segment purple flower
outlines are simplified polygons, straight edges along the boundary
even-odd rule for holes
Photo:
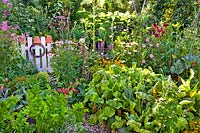
[[[142,62],[142,64],[145,64],[146,62],[147,61],[143,59]]]
[[[146,45],[144,44],[142,44],[142,48],[146,48]]]
[[[7,3],[9,1],[7,0],[2,0],[3,3]]]
[[[5,13],[7,17],[8,15],[9,17],[9,11],[6,9]]]
[[[154,47],[153,46],[153,44],[149,44],[150,48]]]
[[[12,3],[8,3],[8,5],[11,9],[13,7]]]
[[[156,45],[157,49],[159,46],[158,42]]]
[[[146,38],[146,42],[149,42],[150,40],[150,38]]]
[[[114,44],[111,44],[107,47],[109,47],[109,50],[113,50],[114,46]]]
[[[151,59],[155,57],[153,56],[155,55],[151,54],[149,56]]]
[[[11,37],[10,40],[11,41],[15,40],[15,38],[13,37]]]
[[[8,27],[7,22],[8,21],[3,21],[1,25],[1,29],[2,31],[6,31]]]

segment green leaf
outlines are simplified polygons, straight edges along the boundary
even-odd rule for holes
[[[200,91],[198,91],[198,92],[195,96],[196,100],[199,101],[200,101]]]
[[[188,123],[186,119],[182,117],[179,117],[177,123],[177,125],[180,127],[184,127],[182,128],[187,127]]]
[[[111,128],[115,129],[119,129],[119,128],[123,127],[123,126],[125,123],[127,121],[118,116],[115,116],[115,122],[112,123]]]
[[[92,0],[83,0],[81,3],[81,5],[90,4],[94,1]]]
[[[182,105],[177,105],[176,109],[176,113],[180,116],[181,116],[183,112],[182,107]]]
[[[113,117],[111,116],[115,115],[115,109],[111,107],[107,106],[103,109],[103,113],[108,117]]]
[[[191,90],[190,85],[190,81],[189,80],[185,81],[185,80],[181,78],[182,84],[183,85],[179,86],[179,90],[187,92]]]
[[[128,120],[127,125],[128,126],[132,127],[134,130],[134,131],[139,132],[140,132],[140,129],[142,124],[141,123],[134,120]]]
[[[133,111],[134,111],[134,109],[136,105],[136,103],[129,100],[130,106],[130,110]]]
[[[144,129],[140,129],[140,133],[153,133],[153,131],[151,131]]]
[[[117,91],[113,93],[113,95],[116,99],[117,98],[121,96],[121,93],[118,91]]]
[[[100,113],[99,117],[98,118],[99,122],[103,122],[103,121],[108,119],[108,117],[104,114],[106,113]]]
[[[198,82],[190,92],[189,95],[190,97],[194,97],[197,92],[197,88],[199,83]]]
[[[99,94],[96,94],[92,96],[91,101],[95,103],[99,103],[103,104],[104,102],[104,100],[97,95]]]
[[[97,123],[97,118],[96,114],[91,114],[90,117],[89,121],[92,125],[93,124]]]
[[[108,105],[117,109],[121,108],[122,107],[123,107],[122,103],[118,102],[116,98],[115,99],[106,101],[106,105],[107,103]]]
[[[182,105],[189,104],[193,103],[193,101],[191,101],[187,100],[183,100],[180,102],[178,103]]]
[[[180,92],[177,94],[179,98],[182,98],[186,96],[187,95],[186,92]]]
[[[193,79],[194,77],[194,72],[191,68],[190,71],[190,76],[189,80]]]

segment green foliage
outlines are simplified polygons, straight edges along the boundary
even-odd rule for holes
[[[7,98],[1,98],[0,96],[0,108],[1,106],[0,111],[0,128],[1,126],[0,131],[2,132],[9,131],[13,122],[14,116],[13,112],[14,112],[16,105],[19,99],[16,97],[12,96]]]
[[[26,131],[32,132],[36,131],[41,132],[60,132],[69,131],[73,126],[75,131],[79,132],[83,132],[84,130],[81,125],[84,119],[84,115],[87,110],[85,110],[83,104],[75,104],[70,107],[67,105],[68,103],[65,96],[55,91],[52,91],[51,88],[44,90],[43,90],[37,85],[35,85],[33,89],[28,90],[26,94],[26,99],[28,103],[28,104],[16,112],[16,107],[18,104],[19,100],[21,96],[18,93],[16,96],[12,96],[5,98],[1,98],[0,107],[0,113],[1,111],[0,118],[1,118],[0,123],[1,129],[0,131],[7,132],[28,132]]]
[[[20,76],[14,79],[10,82],[8,83],[7,87],[8,87],[14,90],[21,90],[22,88],[26,89],[30,89],[35,88],[33,87],[37,85],[40,86],[41,89],[45,89],[49,88],[46,86],[49,86],[50,81],[50,77],[49,77],[48,73],[42,72],[37,73],[39,74],[32,75]]]
[[[17,33],[18,26],[16,25],[11,25],[12,23],[8,21],[8,17],[12,15],[10,12],[11,12],[13,8],[12,3],[8,2],[4,3],[1,1],[1,3],[0,7],[1,7],[0,11],[2,14],[0,17],[0,28],[1,26],[0,35],[0,45],[0,58],[1,62],[0,71],[0,75],[5,78],[8,78],[9,80],[18,76],[20,76],[28,74],[32,74],[36,72],[36,68],[28,61],[21,56],[19,52],[20,50],[16,43],[17,37]],[[4,14],[7,10],[8,14]]]
[[[195,88],[190,88],[190,82],[195,74],[191,69],[191,77],[185,82],[183,79],[183,84],[178,87],[172,81],[168,80],[161,75],[153,73],[151,70],[138,68],[134,66],[132,68],[120,67],[113,65],[107,69],[103,69],[99,71],[94,74],[93,79],[90,83],[88,89],[86,89],[85,98],[84,102],[88,105],[91,113],[90,121],[93,123],[106,121],[113,129],[117,129],[125,127],[127,131],[146,132],[174,132],[183,131],[184,128],[188,127],[188,122],[193,120],[196,113],[190,111],[192,110],[196,112],[197,108],[193,108],[196,104],[195,100],[198,95],[197,90],[197,84]],[[186,95],[180,96],[183,92]]]
[[[81,77],[82,67],[83,62],[83,58],[80,51],[76,49],[72,50],[70,48],[68,49],[64,48],[60,48],[57,52],[57,56],[54,56],[51,61],[51,65],[55,74],[57,78],[57,82],[58,81],[65,83],[63,84],[75,81],[76,78]],[[62,87],[61,85],[60,87]]]
[[[196,0],[175,0],[177,1],[172,0],[168,0],[164,1],[160,0],[157,0],[157,1],[154,7],[154,15],[157,17],[158,21],[161,20],[165,21],[170,22],[176,23],[179,22],[187,26],[192,22],[195,16],[195,11],[196,11],[198,7],[196,6],[199,4],[194,4],[199,2]],[[181,7],[183,8],[178,8]]]

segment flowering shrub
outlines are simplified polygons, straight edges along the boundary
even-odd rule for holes
[[[84,79],[78,79],[77,77],[75,82],[70,82],[65,85],[66,86],[59,89],[58,88],[58,92],[59,92],[65,95],[66,98],[70,105],[83,101],[84,97],[85,89],[88,85],[86,83]]]
[[[6,71],[7,68],[6,68],[9,63],[13,61],[15,61],[11,57],[16,55],[16,51],[14,47],[14,45],[12,45],[12,41],[15,40],[15,34],[14,30],[15,30],[19,27],[16,27],[10,26],[6,20],[6,18],[9,14],[8,8],[9,10],[9,4],[7,0],[2,0],[0,6],[0,11],[2,15],[0,17],[0,52],[1,50],[0,57],[1,62],[0,71],[2,72]]]
[[[19,50],[16,44],[17,36],[17,31],[19,28],[18,24],[14,26],[9,24],[8,18],[7,18],[9,14],[10,15],[9,11],[13,8],[11,3],[7,0],[3,0],[1,1],[0,2],[0,11],[2,14],[0,17],[0,58],[1,62],[0,69],[0,76],[6,77],[10,79],[21,75],[30,74],[34,73],[36,69],[35,68],[32,64],[25,59],[19,54]]]

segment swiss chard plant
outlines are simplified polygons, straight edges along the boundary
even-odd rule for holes
[[[91,115],[90,120],[91,123],[104,122],[106,121],[109,126],[113,129],[117,129],[129,131],[134,131],[142,133],[146,133],[157,132],[161,131],[162,132],[176,132],[181,131],[185,128],[189,128],[188,121],[192,121],[194,119],[193,115],[196,110],[194,106],[195,104],[195,99],[198,95],[197,90],[197,86],[192,89],[190,87],[190,81],[193,77],[186,81],[183,80],[183,84],[179,87],[173,82],[169,79],[165,78],[163,75],[157,74],[147,69],[142,69],[135,66],[131,68],[121,67],[113,65],[107,69],[103,69],[97,72],[93,75],[93,79],[90,83],[88,89],[86,89],[85,97],[84,101],[90,110]],[[185,95],[180,96],[183,92]],[[189,95],[192,94],[192,97]]]

